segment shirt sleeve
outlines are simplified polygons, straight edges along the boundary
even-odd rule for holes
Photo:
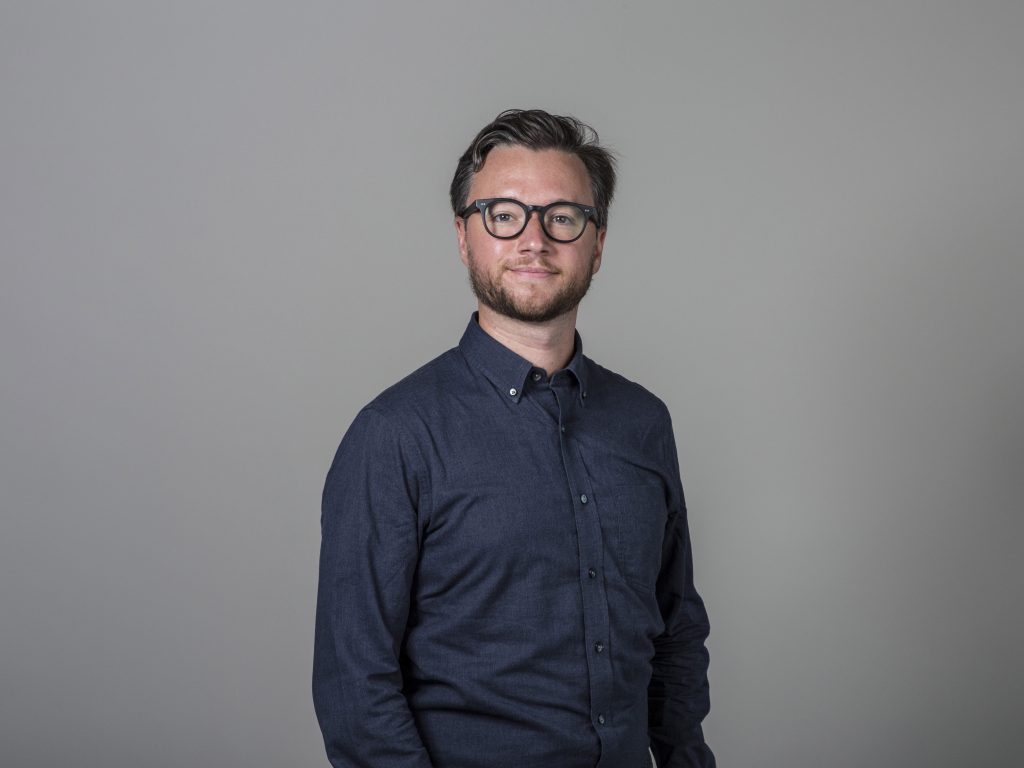
[[[322,534],[315,630],[312,689],[315,708],[331,765],[340,768],[431,768],[431,762],[403,692],[400,652],[410,608],[410,595],[419,552],[420,524],[429,493],[418,452],[393,421],[370,405],[358,414],[342,440],[326,480],[321,517]]]
[[[669,478],[668,516],[662,554],[662,564],[656,587],[658,604],[665,624],[665,631],[656,639],[652,678],[648,690],[648,723],[651,748],[659,768],[715,768],[715,758],[704,739],[701,723],[710,710],[707,672],[709,659],[705,643],[709,630],[708,617],[702,600],[694,587],[692,559],[685,504],[673,432],[666,408],[665,421],[668,428],[663,443]]]

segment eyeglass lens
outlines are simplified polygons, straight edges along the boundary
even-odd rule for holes
[[[522,204],[511,201],[496,201],[488,205],[484,215],[484,222],[489,233],[500,238],[515,237],[525,229],[529,213],[528,209]],[[554,206],[543,212],[542,226],[547,235],[557,241],[570,241],[578,238],[586,226],[587,218],[583,210],[573,205],[563,204]]]

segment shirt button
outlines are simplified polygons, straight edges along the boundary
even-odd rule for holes
[[[565,433],[566,429],[564,425],[563,425],[561,426],[560,427],[560,431],[563,433]]]
[[[593,568],[589,568],[588,570],[588,574],[589,578],[593,579],[596,578],[597,573],[595,569]]]
[[[580,499],[581,503],[585,504],[588,502],[588,498],[586,494],[581,494]]]
[[[532,379],[535,381],[539,381],[542,377],[540,373],[535,371],[532,375]]]
[[[603,714],[599,714],[597,718],[599,724],[605,724],[605,718]]]
[[[509,391],[510,396],[514,396],[513,397],[517,394],[517,389],[515,388],[511,388]]]
[[[604,642],[598,641],[594,644],[595,651],[598,653],[602,653],[605,647],[603,643]]]

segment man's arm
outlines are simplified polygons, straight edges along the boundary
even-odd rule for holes
[[[694,588],[692,558],[684,498],[671,422],[666,411],[667,434],[663,447],[669,470],[668,519],[662,553],[662,565],[656,587],[659,606],[665,625],[665,631],[656,639],[652,678],[648,689],[649,733],[651,748],[659,768],[715,768],[715,757],[704,741],[701,723],[710,708],[707,673],[709,659],[705,644],[709,631],[708,617],[702,600]]]
[[[418,558],[420,515],[429,495],[418,453],[384,414],[367,406],[356,417],[340,445],[324,486],[321,524],[322,530],[312,686],[314,703],[329,759],[334,768],[431,768],[431,763],[402,690],[403,683],[399,657],[410,606],[410,593]]]

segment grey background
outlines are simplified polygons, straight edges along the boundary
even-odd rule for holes
[[[1024,441],[1024,5],[1015,2],[482,3],[478,4],[4,2],[0,10],[0,360],[0,691],[0,741],[4,766],[326,766],[309,692],[321,487],[335,447],[357,409],[383,388],[456,342],[474,305],[456,249],[446,192],[456,158],[479,127],[505,106],[540,106],[590,121],[621,155],[621,182],[601,269],[578,324],[591,357],[656,391],[672,409],[690,510],[698,584],[710,608],[712,709],[705,730],[723,766],[1008,766],[1021,760]]]

